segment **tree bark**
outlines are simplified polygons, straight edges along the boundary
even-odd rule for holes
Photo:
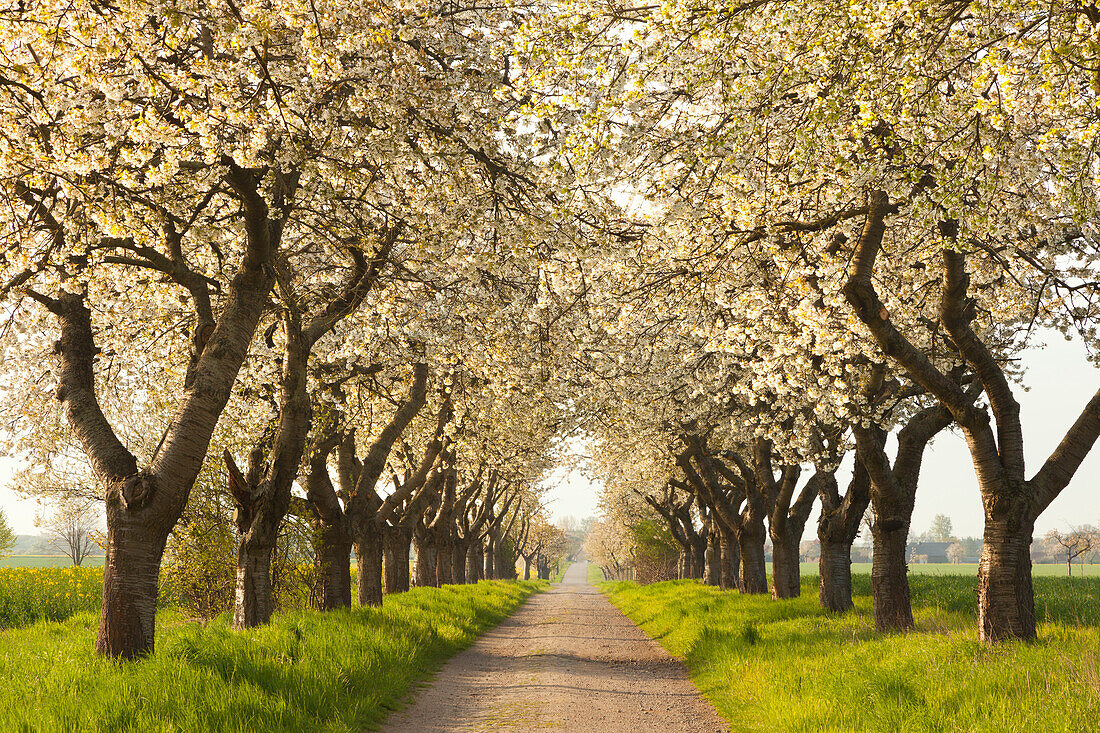
[[[454,552],[453,544],[446,538],[436,538],[435,546],[436,587],[441,587],[444,585],[453,583],[453,574]]]
[[[491,529],[485,539],[484,558],[484,578],[488,580],[497,580],[497,572],[495,564],[497,555],[496,549],[496,545],[499,540],[496,536],[497,532],[495,529]]]
[[[271,562],[274,545],[263,545],[240,542],[238,546],[236,585],[233,626],[239,630],[269,623],[273,609],[273,602],[271,582]]]
[[[821,553],[819,564],[820,584],[819,598],[821,607],[830,611],[841,613],[852,610],[851,547],[858,534],[861,520],[870,502],[870,479],[857,455],[852,479],[843,500],[840,496],[835,478],[830,482],[824,482],[819,488],[822,505],[822,510],[818,525],[818,535]]]
[[[369,521],[356,535],[354,543],[358,571],[357,588],[357,601],[359,606],[381,606],[383,602],[382,584],[383,534],[382,529]]]
[[[846,612],[853,609],[851,565],[851,543],[842,541],[832,541],[822,540],[820,547],[821,554],[819,561],[820,585],[819,599],[821,607],[827,610],[837,612]]]
[[[468,551],[467,558],[467,571],[466,575],[468,583],[477,583],[484,578],[484,568],[485,560],[483,544],[480,538],[474,540]]]
[[[763,518],[752,517],[743,521],[740,530],[737,535],[737,543],[740,554],[740,571],[739,586],[742,593],[751,594],[768,593],[766,561],[764,548],[765,542],[765,531]]]
[[[817,469],[807,482],[793,503],[794,493],[801,471],[798,466],[790,465],[783,468],[779,490],[774,496],[770,517],[769,530],[773,545],[773,567],[772,594],[775,599],[797,598],[801,593],[799,554],[800,544],[810,512],[818,494],[818,484],[827,481],[835,481],[833,473],[824,469]]]
[[[108,538],[108,551],[104,571],[103,604],[97,641],[97,651],[102,654],[128,659],[152,652],[154,645],[155,617],[158,592],[159,570],[167,535],[161,536],[142,523],[131,521],[129,516],[116,514],[116,521],[109,523]]]
[[[416,583],[418,587],[434,587],[436,583],[435,558],[435,547],[427,538],[414,536],[417,560],[416,567]]]
[[[906,631],[912,629],[914,624],[907,573],[906,551],[909,526],[908,518],[880,518],[876,511],[876,520],[872,528],[873,545],[872,586],[875,626],[879,632]]]
[[[410,587],[410,565],[409,556],[411,541],[411,531],[403,527],[389,527],[384,536],[384,579],[383,594],[390,594],[408,591]]]
[[[722,580],[721,576],[723,563],[722,552],[722,541],[716,522],[712,522],[706,534],[707,541],[704,560],[705,564],[704,584],[712,586],[722,586]],[[735,578],[735,573],[730,575]]]
[[[318,610],[331,610],[350,606],[352,601],[350,570],[350,561],[352,549],[352,541],[343,532],[335,531],[329,527],[323,527],[320,532],[317,543],[315,563],[321,587],[318,602]]]
[[[801,537],[792,533],[777,541],[773,539],[773,597],[777,599],[785,599],[796,598],[800,596],[800,577],[799,548]]]
[[[986,519],[978,582],[978,621],[981,638],[989,643],[1011,638],[1032,639],[1036,634],[1036,627],[1030,550],[1034,524],[1025,506],[1014,511],[990,512],[993,516]]]
[[[737,532],[723,527],[720,530],[720,537],[718,558],[719,566],[719,587],[724,590],[738,590],[742,588],[741,581],[741,554]]]

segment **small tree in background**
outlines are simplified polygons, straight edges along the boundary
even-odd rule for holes
[[[949,546],[946,553],[948,558],[952,563],[956,564],[960,563],[965,556],[965,549],[962,543],[956,541]]]
[[[94,505],[84,502],[62,500],[52,513],[43,518],[39,517],[36,523],[41,526],[52,547],[70,558],[74,566],[81,566],[83,561],[97,546],[95,536],[98,525],[98,513]]]
[[[0,555],[6,555],[14,547],[17,538],[15,533],[10,526],[2,509],[0,509]]]
[[[1047,533],[1046,538],[1049,543],[1057,546],[1067,562],[1067,574],[1072,576],[1072,561],[1077,558],[1090,552],[1096,544],[1097,536],[1097,531],[1092,527],[1085,525],[1064,533],[1057,530],[1052,530]]]
[[[952,520],[946,514],[937,514],[933,519],[928,534],[931,541],[942,542],[947,542],[951,540],[953,536]]]

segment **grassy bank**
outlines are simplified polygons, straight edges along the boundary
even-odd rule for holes
[[[224,615],[207,626],[185,622],[171,611],[160,614],[154,656],[137,662],[115,663],[96,657],[92,650],[98,620],[92,613],[81,613],[62,623],[42,622],[27,628],[0,632],[0,678],[6,681],[0,692],[0,730],[47,731],[350,731],[376,725],[410,688],[481,633],[504,619],[530,595],[547,584],[532,582],[483,582],[476,585],[418,589],[386,598],[382,609],[358,608],[326,613],[304,611],[279,614],[270,626],[244,632],[232,632]]]
[[[595,564],[596,563],[589,562],[587,570],[587,582],[591,584],[603,582],[605,578],[602,568]]]
[[[1100,708],[1100,579],[1036,579],[1037,611],[1042,620],[1038,643],[1008,643],[989,649],[978,642],[973,608],[975,580],[969,577],[913,577],[913,597],[917,631],[902,635],[880,635],[873,630],[868,577],[856,576],[856,612],[840,617],[827,615],[817,606],[816,577],[805,578],[802,598],[782,602],[724,592],[688,580],[642,586],[631,583],[605,583],[601,587],[611,600],[670,652],[685,659],[696,683],[736,731],[1026,731],[1093,731]]]

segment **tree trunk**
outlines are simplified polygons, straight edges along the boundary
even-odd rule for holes
[[[907,573],[906,553],[909,522],[896,519],[890,520],[876,520],[872,529],[873,543],[872,590],[876,630],[883,632],[911,630],[914,624]]]
[[[466,584],[467,555],[469,550],[469,545],[464,542],[460,541],[454,543],[452,547],[452,582],[456,584]]]
[[[740,554],[740,581],[739,586],[742,593],[750,594],[767,593],[768,589],[766,562],[764,549],[765,533],[763,522],[747,521],[742,524],[741,529],[737,536],[737,542]]]
[[[487,580],[497,580],[497,573],[495,565],[496,553],[496,542],[491,533],[486,538],[484,552],[484,573],[483,577]]]
[[[441,587],[444,585],[453,583],[453,575],[454,548],[452,542],[448,539],[441,538],[436,540],[435,549],[436,586]]]
[[[416,583],[418,587],[434,587],[436,582],[435,559],[435,548],[427,537],[415,537],[417,562],[416,567]]]
[[[498,536],[494,542],[495,554],[494,565],[495,575],[494,579],[514,579],[515,575],[514,558],[512,558],[511,566],[509,566],[504,537]]]
[[[386,570],[384,593],[403,593],[409,589],[409,551],[412,545],[412,533],[409,528],[399,527],[390,527],[390,531],[384,539],[383,552]]]
[[[982,552],[978,580],[978,617],[980,637],[983,641],[992,643],[1007,639],[1035,639],[1036,627],[1030,551],[1034,522],[1023,509],[1008,517],[986,518]]]
[[[102,611],[96,645],[97,653],[115,658],[130,659],[154,652],[154,634],[160,564],[167,536],[135,521],[118,510],[112,522],[109,513],[108,555],[104,571]]]
[[[706,537],[697,537],[697,540],[693,543],[691,555],[692,565],[692,573],[691,578],[696,579],[703,579],[706,573],[706,553],[708,545]]]
[[[381,606],[383,601],[382,586],[383,533],[381,527],[376,526],[369,520],[356,538],[354,546],[357,559],[358,575],[357,601],[359,606]]]
[[[484,575],[484,554],[482,540],[478,539],[473,541],[467,552],[467,566],[466,577],[468,583],[476,583],[483,579]]]
[[[704,583],[712,586],[721,586],[722,550],[721,536],[716,526],[712,526],[707,535],[707,540],[704,557]]]
[[[819,600],[821,607],[828,611],[843,613],[852,609],[851,547],[859,532],[860,523],[870,502],[870,479],[861,459],[857,456],[851,481],[842,499],[834,478],[821,484],[819,488],[822,504],[822,510],[818,522],[818,536],[821,553],[819,564],[820,583]]]
[[[269,623],[273,609],[271,574],[272,557],[277,533],[277,524],[264,520],[264,516],[270,517],[267,512],[261,512],[247,531],[243,531],[238,540],[235,599],[233,625],[238,630]]]
[[[778,599],[785,599],[796,598],[800,596],[800,578],[799,547],[801,538],[800,533],[793,532],[794,527],[789,527],[784,537],[778,540],[773,538],[773,582],[772,597]]]
[[[820,584],[819,598],[821,607],[832,612],[847,612],[853,608],[852,593],[851,558],[851,543],[844,541],[833,542],[821,539],[821,554],[819,562]]]
[[[409,554],[411,539],[411,534],[409,530],[401,527],[391,527],[387,526],[384,531],[383,546],[383,566],[384,570],[383,591],[384,595],[409,591],[410,577]]]
[[[532,561],[531,557],[524,557],[524,573],[523,580],[530,580]]]
[[[350,559],[352,543],[343,531],[328,525],[323,525],[317,533],[317,542],[315,564],[321,588],[320,596],[317,601],[319,610],[329,610],[351,606],[351,586]]]
[[[740,576],[741,568],[741,554],[736,532],[723,527],[720,531],[720,538],[718,558],[719,566],[719,586],[724,590],[736,590],[741,588]]]

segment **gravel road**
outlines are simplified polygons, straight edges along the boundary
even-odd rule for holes
[[[683,663],[668,654],[586,582],[587,562],[570,565],[563,582],[549,591],[534,596],[512,616],[447,663],[429,686],[417,693],[409,706],[391,716],[382,729],[390,733],[434,733],[447,731],[550,730],[637,733],[656,730],[664,733],[725,731],[729,729],[689,680]]]

